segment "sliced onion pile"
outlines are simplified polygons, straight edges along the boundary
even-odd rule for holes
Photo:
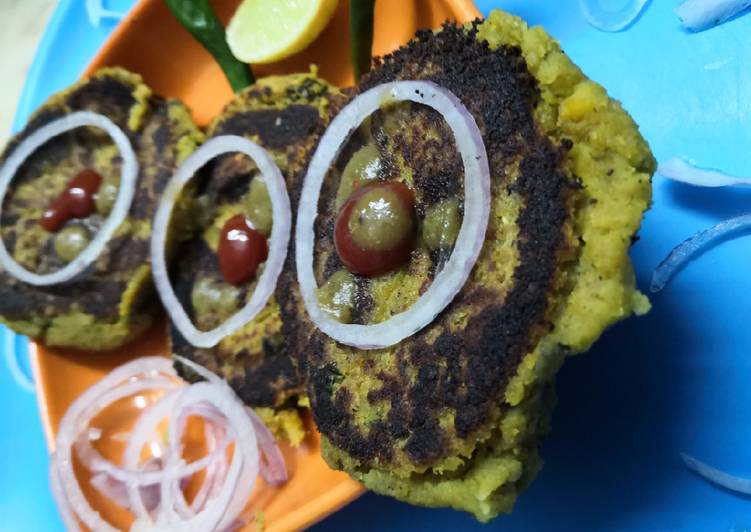
[[[273,293],[286,258],[291,229],[291,209],[285,183],[280,171],[270,154],[254,142],[236,135],[225,135],[212,138],[189,156],[178,169],[166,187],[155,216],[151,244],[152,267],[155,284],[163,304],[177,328],[187,341],[196,347],[210,348],[249,322],[262,310]],[[196,328],[178,299],[171,284],[165,256],[166,246],[171,215],[183,189],[197,171],[209,161],[222,154],[238,152],[247,155],[254,161],[262,175],[272,203],[273,215],[268,257],[251,298],[244,307],[217,327],[209,331],[201,331]]]
[[[14,277],[29,284],[41,286],[66,282],[82,272],[97,259],[117,229],[127,217],[135,193],[138,174],[138,162],[131,143],[123,131],[108,118],[100,114],[85,111],[70,114],[49,123],[35,131],[20,143],[13,151],[0,169],[0,214],[9,185],[22,165],[33,155],[36,150],[51,139],[71,130],[83,127],[94,127],[104,130],[114,142],[122,159],[122,173],[115,202],[112,211],[88,246],[72,261],[62,268],[49,274],[37,274],[26,269],[13,259],[0,237],[0,267]]]
[[[482,249],[490,210],[490,180],[486,149],[474,119],[458,98],[446,89],[427,81],[400,81],[379,85],[354,98],[334,119],[323,136],[309,166],[300,198],[295,239],[298,282],[307,311],[311,319],[321,331],[337,341],[361,349],[375,349],[391,346],[416,333],[430,323],[452,300],[464,285]],[[385,104],[400,101],[410,101],[429,106],[442,115],[452,132],[464,165],[464,219],[452,254],[429,288],[410,309],[383,322],[371,325],[343,324],[328,316],[319,306],[313,266],[315,241],[314,226],[317,215],[318,200],[325,177],[340,151],[354,130],[369,116]]]
[[[688,0],[676,8],[675,11],[684,26],[689,29],[695,31],[701,31],[723,23],[740,13],[751,5],[751,0]]]
[[[80,530],[78,519],[91,530],[116,531],[90,504],[84,496],[73,469],[73,451],[92,474],[91,483],[103,494],[131,512],[136,520],[131,530],[210,531],[231,530],[249,519],[246,509],[259,472],[269,484],[278,485],[288,480],[283,457],[271,434],[252,410],[246,408],[224,381],[204,368],[184,359],[178,359],[207,380],[189,386],[179,379],[170,360],[160,357],[144,357],[119,367],[86,391],[71,405],[60,423],[50,470],[52,491],[68,530]],[[89,426],[96,415],[114,402],[144,392],[161,392],[161,397],[145,409],[133,426],[120,464],[116,464],[103,457],[91,444],[102,432]],[[186,429],[188,416],[202,417],[207,454],[189,464],[182,456],[183,436]],[[193,476],[205,470],[204,479],[192,501],[187,502],[183,489]],[[166,419],[168,423],[166,444],[159,430]],[[141,458],[144,448],[148,448],[152,457],[144,462]]]
[[[747,495],[751,495],[751,479],[746,479],[734,476],[721,471],[710,466],[684,453],[680,453],[682,458],[687,467],[709,481],[723,488]]]
[[[657,173],[672,180],[696,186],[707,187],[717,187],[739,185],[751,185],[751,177],[737,177],[714,170],[698,168],[678,158],[673,158],[659,164],[657,169]]]
[[[650,0],[628,0],[624,2],[623,0],[580,0],[580,7],[587,22],[594,27],[600,30],[608,32],[617,32],[627,28],[635,21],[647,5]]]

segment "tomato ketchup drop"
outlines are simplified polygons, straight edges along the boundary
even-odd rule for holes
[[[54,200],[50,204],[43,214],[39,224],[46,230],[52,232],[56,232],[69,220],[75,218],[85,218],[91,215],[95,209],[95,195],[99,189],[102,181],[101,175],[92,169],[85,169],[78,173],[68,184],[64,191]]]
[[[268,253],[268,247],[266,239],[241,213],[227,220],[222,229],[218,247],[218,259],[221,272],[226,282],[237,286],[246,283],[255,277],[259,265],[267,259]]]

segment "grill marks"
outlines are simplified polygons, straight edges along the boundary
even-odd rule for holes
[[[560,168],[560,150],[538,133],[531,113],[540,96],[519,49],[506,47],[493,51],[475,38],[475,29],[466,32],[447,24],[440,33],[420,32],[410,44],[383,59],[364,81],[361,90],[396,79],[428,79],[453,91],[473,114],[483,134],[488,153],[494,193],[513,192],[521,196],[523,205],[517,221],[519,264],[513,274],[513,286],[501,302],[493,290],[468,284],[435,323],[445,331],[432,342],[427,339],[431,326],[380,356],[393,360],[394,371],[377,375],[383,386],[366,394],[371,407],[388,402],[388,415],[363,427],[358,424],[352,410],[357,408],[345,375],[341,385],[332,390],[328,382],[332,357],[321,340],[314,347],[308,361],[309,389],[318,428],[334,445],[365,467],[392,462],[401,451],[414,466],[427,466],[448,455],[451,437],[467,438],[491,420],[507,384],[525,353],[534,345],[545,326],[548,296],[556,274],[557,255],[565,243],[561,228],[567,216],[567,197],[572,184]],[[449,318],[461,308],[472,316],[462,332],[449,332]],[[512,186],[506,185],[507,166],[520,160],[520,175]],[[408,146],[406,156],[418,162],[421,154],[418,144]],[[453,419],[453,429],[444,431],[439,422]],[[419,161],[430,169],[434,161]],[[439,200],[442,187],[438,187],[434,197]],[[443,172],[436,171],[438,185]]]

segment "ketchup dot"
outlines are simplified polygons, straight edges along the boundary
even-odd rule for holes
[[[268,247],[266,239],[260,232],[253,228],[252,224],[242,214],[238,214],[226,221],[222,229],[218,247],[218,258],[220,269],[226,282],[235,285],[242,285],[255,277],[259,265],[267,259],[268,253]]]
[[[71,179],[66,187],[57,198],[53,200],[44,212],[39,224],[47,231],[56,232],[69,220],[73,218],[85,218],[91,215],[95,209],[94,196],[100,188],[102,178],[100,174],[90,169],[84,169]]]

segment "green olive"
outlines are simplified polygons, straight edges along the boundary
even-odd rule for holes
[[[246,206],[245,213],[252,223],[255,229],[267,237],[270,235],[273,223],[273,209],[266,185],[261,176],[257,176],[251,181],[245,202]]]
[[[240,289],[226,283],[208,278],[203,278],[194,283],[191,294],[191,302],[197,323],[208,328],[216,327],[240,309]]]
[[[336,271],[319,289],[317,293],[320,306],[322,310],[341,323],[350,323],[352,318],[352,312],[355,306],[356,284],[355,280],[352,274],[344,270]]]
[[[357,200],[352,209],[348,224],[349,231],[353,241],[359,248],[374,251],[389,251],[398,247],[405,241],[405,236],[413,232],[414,220],[413,214],[394,188],[385,186],[374,188],[366,192]]]
[[[427,247],[431,250],[447,249],[455,244],[461,224],[461,217],[459,211],[459,204],[457,199],[448,199],[439,202],[427,209],[422,228],[422,238]]]
[[[87,246],[90,242],[91,236],[88,229],[80,225],[71,225],[64,228],[57,233],[54,238],[54,249],[59,258],[65,262],[70,262],[76,258]]]
[[[98,213],[104,216],[108,215],[111,211],[115,203],[119,187],[118,184],[110,181],[104,181],[101,185],[96,195],[95,202],[96,209]]]
[[[361,186],[377,179],[381,168],[381,162],[380,155],[377,148],[374,144],[367,144],[355,152],[345,167],[341,177],[340,183],[336,198],[336,209],[339,210],[349,197],[353,191]]]

